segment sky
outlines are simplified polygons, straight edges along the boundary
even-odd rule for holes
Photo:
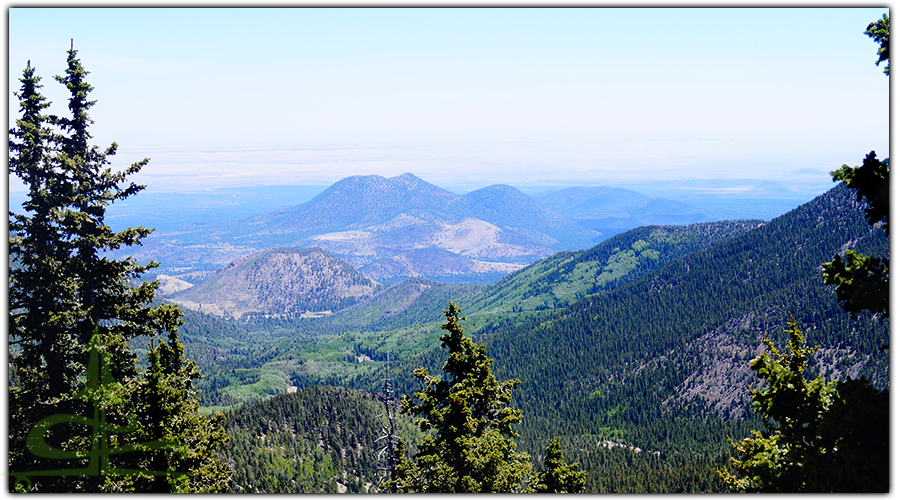
[[[462,192],[497,183],[525,186],[558,185],[611,185],[637,180],[764,178],[784,181],[800,169],[833,170],[844,164],[858,165],[869,150],[889,157],[889,80],[876,65],[876,44],[863,33],[868,23],[889,12],[887,8],[486,8],[266,8],[8,8],[9,122],[12,128],[19,108],[14,92],[28,60],[36,69],[55,114],[66,114],[66,90],[52,78],[64,73],[70,39],[90,75],[94,142],[103,148],[115,140],[120,149],[112,165],[119,169],[148,156],[151,161],[134,179],[157,191],[189,191],[224,187],[283,184],[330,184],[350,175],[378,174],[388,177],[410,172],[441,187]],[[10,192],[22,187],[11,178]]]

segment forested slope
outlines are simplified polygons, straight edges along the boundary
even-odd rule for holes
[[[554,309],[566,306],[586,296],[615,288],[649,273],[678,258],[719,243],[761,225],[763,221],[724,221],[683,226],[645,226],[622,233],[589,249],[575,252],[560,252],[509,275],[496,283],[478,290],[470,296],[456,299],[467,308],[468,314],[480,313],[512,312]]]
[[[590,249],[577,252],[561,252],[521,270],[490,286],[454,285],[415,278],[389,287],[361,302],[325,318],[273,318],[253,317],[242,322],[228,321],[186,310],[185,339],[192,354],[208,376],[198,384],[203,390],[204,405],[213,406],[230,406],[280,392],[288,385],[306,386],[322,383],[341,385],[361,383],[374,372],[368,361],[384,362],[389,353],[395,359],[434,349],[443,313],[450,299],[462,305],[470,318],[466,328],[471,332],[532,322],[591,293],[615,287],[649,273],[674,259],[733,237],[762,224],[758,221],[725,221],[687,226],[650,226],[629,231]],[[357,385],[361,389],[371,390],[371,385]]]
[[[383,430],[378,416],[384,413],[384,407],[372,394],[334,387],[316,386],[276,397],[226,413],[224,428],[232,438],[219,454],[236,470],[230,488],[236,493],[325,493],[374,491],[373,485],[377,485],[378,463],[376,440]],[[412,428],[406,418],[400,422],[409,434]]]
[[[820,265],[842,249],[853,246],[869,254],[887,254],[888,243],[881,230],[868,227],[860,206],[845,187],[838,187],[789,213],[747,233],[669,263],[656,272],[608,292],[587,297],[538,324],[496,329],[481,335],[499,378],[519,378],[523,383],[514,393],[515,401],[525,412],[521,441],[527,451],[537,454],[541,440],[552,434],[562,437],[588,469],[588,491],[620,491],[639,486],[634,475],[643,469],[689,476],[702,469],[704,478],[669,477],[669,485],[690,484],[699,492],[706,486],[722,488],[708,465],[720,460],[727,447],[725,435],[745,435],[748,385],[754,383],[747,364],[759,351],[762,338],[767,334],[778,342],[791,312],[806,331],[810,343],[823,345],[814,367],[833,378],[866,375],[880,388],[887,384],[888,356],[877,347],[887,340],[887,323],[867,317],[854,319],[840,308],[832,289],[823,284]],[[407,369],[420,363],[434,370],[441,354],[429,353],[408,361]],[[643,485],[653,491],[664,486],[659,481]],[[606,449],[606,440],[624,445]],[[404,378],[404,391],[416,386]]]
[[[614,288],[656,270],[672,260],[721,242],[761,225],[763,221],[722,221],[681,226],[646,226],[628,231],[586,250],[560,252],[512,273],[495,283],[486,286],[445,284],[418,278],[408,280],[388,288],[354,306],[338,311],[331,321],[337,325],[375,331],[395,329],[440,321],[450,299],[465,307],[469,317],[549,310],[566,306],[588,295]]]

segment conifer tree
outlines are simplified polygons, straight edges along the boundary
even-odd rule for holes
[[[538,493],[578,493],[583,492],[586,472],[575,470],[579,464],[568,464],[564,460],[559,439],[552,438],[545,451],[544,470],[534,477],[531,483],[531,491]]]
[[[842,302],[845,310],[856,313],[866,310],[889,317],[889,259],[863,255],[853,250],[847,250],[844,254],[836,256],[832,261],[823,264],[823,274],[826,284],[834,285],[838,300]],[[855,168],[844,164],[841,169],[832,172],[833,179],[844,183],[856,192],[857,202],[865,200],[868,205],[865,211],[868,222],[872,225],[880,224],[886,235],[889,235],[889,159],[878,160],[874,150],[865,157],[861,166]]]
[[[101,474],[65,474],[66,470],[80,469],[93,460],[78,452],[37,455],[28,437],[38,423],[68,415],[74,420],[49,427],[40,437],[52,450],[72,450],[95,446],[99,435],[104,445],[125,443],[141,437],[121,434],[151,417],[140,402],[167,395],[154,410],[167,412],[159,422],[175,438],[190,436],[205,443],[195,449],[201,460],[177,463],[198,478],[188,484],[166,481],[169,489],[205,491],[211,482],[203,467],[224,471],[208,460],[209,450],[223,440],[215,420],[199,416],[191,380],[199,376],[195,366],[183,358],[177,332],[182,312],[174,305],[151,306],[158,283],[130,284],[157,264],[140,265],[132,258],[112,260],[103,253],[139,243],[151,230],[139,227],[113,232],[105,223],[107,205],[135,194],[144,187],[125,181],[149,162],[146,158],[117,173],[108,166],[118,147],[115,143],[103,150],[91,144],[89,109],[95,104],[86,97],[92,90],[74,47],[68,51],[66,74],[55,78],[69,90],[69,118],[42,114],[49,104],[40,93],[40,80],[28,63],[18,96],[22,116],[10,132],[10,174],[19,177],[29,190],[23,214],[10,213],[10,255],[17,262],[10,273],[9,337],[17,385],[9,389],[10,430],[9,434],[10,472],[22,474],[56,470],[61,474],[36,475],[28,481],[32,491],[102,491],[112,484]],[[141,335],[156,336],[162,332],[169,336],[152,355],[166,354],[162,380],[155,385],[147,383],[156,375],[152,358],[150,372],[141,374],[127,341]],[[91,363],[102,363],[103,388],[87,390],[93,382],[87,370]],[[137,460],[141,447],[102,463],[115,470],[117,463]],[[104,420],[75,425],[76,420],[90,414],[102,415]],[[135,482],[129,490],[142,488]]]
[[[115,465],[119,468],[141,471],[154,471],[154,475],[139,473],[107,477],[103,487],[105,491],[177,492],[215,493],[228,491],[230,472],[223,462],[212,457],[214,452],[228,441],[228,435],[218,426],[224,418],[222,414],[209,417],[199,415],[199,397],[191,382],[201,376],[196,364],[184,356],[184,347],[175,332],[169,332],[167,339],[156,344],[152,342],[148,353],[149,367],[125,389],[131,395],[129,399],[119,398],[119,414],[128,415],[141,425],[134,430],[120,436],[119,445],[140,446],[144,443],[172,443],[163,449],[150,449],[145,453],[124,455],[116,459]]]
[[[52,120],[42,112],[50,105],[40,93],[41,83],[29,61],[21,79],[21,90],[15,94],[19,100],[21,116],[10,133],[9,173],[20,178],[28,188],[28,198],[23,207],[29,215],[10,214],[10,255],[15,264],[10,270],[9,305],[9,340],[12,353],[11,360],[18,385],[9,389],[9,462],[11,471],[21,467],[41,467],[39,457],[27,457],[23,445],[32,425],[49,414],[51,406],[66,407],[60,400],[62,395],[73,391],[76,378],[81,371],[78,361],[80,350],[70,330],[74,320],[69,312],[76,307],[75,286],[72,279],[62,275],[61,270],[69,254],[61,226],[61,201],[59,172],[50,161]]]
[[[865,32],[866,35],[873,39],[879,46],[877,53],[879,57],[876,63],[876,67],[883,62],[887,62],[884,69],[884,74],[889,76],[889,15],[883,14],[882,18],[869,24]]]
[[[752,431],[752,436],[736,442],[728,438],[739,457],[729,459],[737,474],[723,467],[716,471],[732,491],[786,493],[811,492],[887,492],[889,482],[888,391],[877,392],[866,380],[853,380],[825,382],[821,375],[809,381],[804,374],[809,359],[820,347],[806,347],[798,324],[791,318],[787,332],[789,336],[786,352],[780,352],[771,340],[765,339],[767,351],[751,362],[751,368],[768,383],[767,387],[751,391],[754,409],[764,419],[765,431]]]
[[[492,359],[487,357],[485,344],[476,344],[464,334],[460,321],[464,320],[455,304],[451,302],[444,314],[448,321],[441,327],[449,332],[441,337],[442,347],[449,349],[449,356],[442,369],[450,378],[446,380],[428,374],[425,368],[417,368],[413,374],[427,386],[415,392],[413,398],[403,397],[403,411],[420,416],[415,421],[425,435],[418,445],[418,452],[411,458],[400,456],[397,471],[400,492],[441,493],[483,493],[520,491],[531,469],[530,458],[527,453],[517,452],[514,440],[518,435],[512,427],[522,419],[522,412],[509,406],[512,389],[521,382],[515,379],[499,383],[491,372]]]
[[[853,250],[847,250],[844,255],[837,255],[832,261],[823,264],[823,273],[826,284],[835,285],[836,293],[845,310],[856,313],[866,310],[889,317],[889,259],[861,255]],[[864,159],[862,165],[855,167],[845,165],[831,173],[833,180],[842,182],[856,193],[857,201],[867,203],[865,214],[870,225],[880,224],[885,233],[889,237],[889,159],[878,160],[875,152],[871,151]],[[865,33],[879,44],[877,65],[886,60],[885,74],[889,76],[889,16],[883,15],[882,19],[869,24]]]

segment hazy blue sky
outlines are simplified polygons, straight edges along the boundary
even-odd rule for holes
[[[51,77],[63,73],[71,37],[94,86],[93,131],[97,145],[119,142],[118,168],[146,156],[152,160],[138,179],[156,189],[191,189],[230,185],[331,183],[347,175],[413,173],[440,186],[465,190],[499,182],[522,185],[548,183],[614,184],[621,179],[780,177],[799,169],[831,170],[845,163],[857,165],[869,150],[889,156],[889,80],[876,65],[876,45],[862,31],[888,9],[827,8],[629,9],[48,9],[9,8],[9,89],[11,127],[19,106],[12,93],[29,58],[41,76],[55,113],[65,113],[65,89]]]

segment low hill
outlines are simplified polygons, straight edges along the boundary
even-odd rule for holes
[[[688,204],[668,199],[654,198],[641,201],[610,213],[604,217],[583,217],[578,222],[582,227],[595,231],[600,234],[599,238],[606,238],[621,231],[645,225],[684,225],[702,222],[709,222],[717,219]]]
[[[366,277],[351,266],[321,249],[274,248],[252,256],[235,261],[198,284],[170,296],[171,301],[188,308],[220,316],[239,318],[247,314],[297,315],[309,312],[330,311],[346,307],[377,292],[382,286],[378,283]]]
[[[796,190],[781,184],[769,181],[764,181],[751,187],[743,194],[747,197],[766,198],[797,198],[803,196]],[[819,176],[823,173],[819,172]]]
[[[163,296],[171,295],[178,292],[191,288],[193,284],[181,279],[165,275],[158,275],[155,280],[159,281],[158,293]]]
[[[594,233],[577,225],[575,221],[558,213],[536,199],[508,185],[493,185],[468,193],[460,199],[461,212],[473,218],[488,221],[499,227],[512,230],[529,239],[555,249],[568,248],[582,248],[589,245]]]
[[[456,285],[432,281],[421,278],[413,278],[394,285],[357,304],[337,312],[331,319],[333,324],[353,328],[364,328],[370,330],[389,330],[416,325],[423,325],[443,320],[442,313],[450,300],[455,300],[462,296],[467,296],[480,287],[472,285]]]
[[[647,199],[645,195],[630,190],[605,186],[593,187],[575,186],[541,196],[540,201],[549,208],[559,213],[578,219],[603,217],[617,212],[623,208]]]

